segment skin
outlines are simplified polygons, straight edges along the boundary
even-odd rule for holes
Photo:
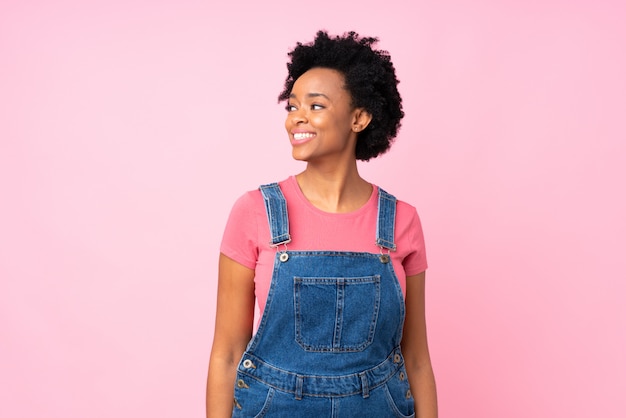
[[[358,133],[367,127],[371,120],[371,115],[363,109],[353,107],[350,94],[344,87],[344,76],[337,71],[324,68],[314,68],[302,75],[294,84],[287,106],[288,114],[284,124],[293,146],[292,154],[295,159],[308,162],[305,171],[296,176],[300,188],[309,201],[322,210],[329,212],[348,212],[358,209],[368,200],[372,192],[372,186],[359,176],[355,154]],[[294,134],[301,131],[313,134],[314,138],[302,143],[294,141]]]
[[[416,417],[421,418],[436,418],[438,414],[437,398],[435,380],[428,348],[425,313],[425,271],[417,275],[406,277],[406,298],[405,302],[406,314],[401,345],[408,377],[415,403]]]
[[[353,107],[350,94],[344,87],[344,78],[340,72],[325,68],[313,68],[296,80],[288,101],[285,125],[292,147],[292,154],[295,159],[306,162],[306,169],[295,177],[303,193],[312,204],[324,211],[337,213],[355,211],[367,202],[374,188],[358,174],[355,151],[358,134],[371,122],[371,115],[363,109]],[[237,365],[253,333],[254,301],[254,271],[221,254],[219,261],[216,325],[209,367],[207,390],[207,418],[230,417],[232,412],[234,385]],[[425,313],[425,272],[406,278],[406,316],[401,346],[418,418],[437,418],[436,388],[427,343]]]
[[[254,314],[254,270],[247,268],[220,253],[218,273],[218,291],[216,317],[214,337],[210,359],[207,385],[206,408],[207,417],[231,417],[234,397],[234,383],[236,375],[236,367],[252,335]]]

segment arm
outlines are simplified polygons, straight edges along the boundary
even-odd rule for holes
[[[234,387],[237,365],[252,335],[254,314],[254,271],[221,254],[220,253],[218,280],[217,311],[213,344],[210,359],[207,383],[206,406],[206,418],[231,417],[233,405]]]
[[[427,339],[425,313],[425,272],[406,278],[406,316],[404,326],[403,337],[401,345],[408,377],[415,403],[416,413],[416,418],[437,418],[438,414],[436,388],[428,347]]]

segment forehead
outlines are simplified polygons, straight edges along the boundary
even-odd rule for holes
[[[337,94],[348,93],[345,89],[345,79],[342,73],[336,70],[327,68],[312,68],[300,76],[295,82],[292,89],[292,94],[297,95],[310,93]]]

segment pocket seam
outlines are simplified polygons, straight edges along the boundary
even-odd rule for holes
[[[261,418],[265,416],[269,410],[275,392],[275,388],[269,387],[268,393],[266,397],[265,401],[261,410],[258,414],[253,417],[255,418]]]
[[[388,382],[384,384],[384,388],[387,401],[392,410],[393,413],[399,418],[414,418],[416,415],[415,411],[410,415],[406,415],[404,414],[399,410],[397,405],[392,395],[388,386]]]
[[[297,276],[293,278],[294,300],[295,339],[296,343],[306,351],[311,352],[357,352],[362,351],[370,345],[373,341],[379,314],[380,299],[381,299],[380,289],[381,275],[372,275],[370,276],[346,277],[303,277]],[[302,300],[301,291],[301,286],[310,284],[325,285],[338,287],[340,284],[342,287],[358,285],[373,285],[375,289],[369,326],[367,332],[367,336],[365,340],[358,344],[342,345],[340,338],[338,344],[334,341],[330,344],[312,344],[305,342],[302,333],[302,314],[301,304]],[[341,323],[344,319],[336,314],[335,317],[333,333],[333,339],[336,339],[336,334],[338,327],[341,333]],[[335,312],[343,310],[343,304],[340,308],[336,303],[335,308]]]

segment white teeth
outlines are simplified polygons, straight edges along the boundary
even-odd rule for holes
[[[293,136],[296,141],[303,140],[309,138],[311,138],[315,136],[315,134],[311,133],[294,133]]]

